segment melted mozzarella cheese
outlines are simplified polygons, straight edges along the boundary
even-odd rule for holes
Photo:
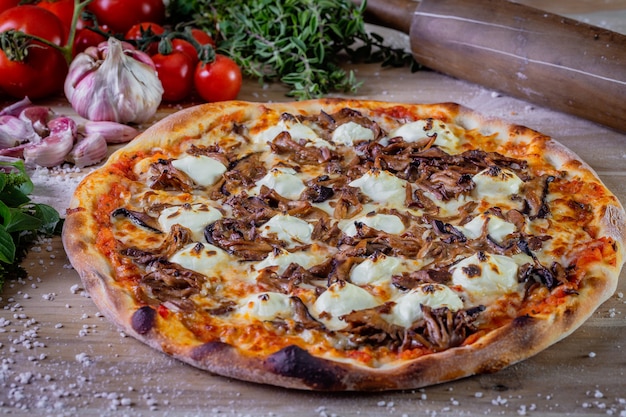
[[[277,167],[270,170],[262,179],[257,182],[257,186],[253,192],[254,193],[258,193],[262,185],[274,190],[283,197],[294,200],[299,198],[300,194],[306,189],[306,187],[302,180],[298,177],[296,171],[290,168]]]
[[[209,275],[222,271],[232,269],[233,260],[229,254],[220,248],[206,243],[192,243],[184,247],[169,258],[169,261],[180,265],[185,268],[205,275]]]
[[[282,293],[270,292],[252,294],[245,298],[235,314],[241,316],[246,319],[252,318],[263,321],[267,321],[274,320],[278,318],[292,318],[293,314],[290,297]]]
[[[406,199],[406,193],[407,181],[401,179],[386,171],[377,170],[370,171],[359,178],[349,183],[348,186],[359,188],[361,192],[374,201],[391,205],[395,207],[399,206],[403,206]]]
[[[254,270],[259,271],[268,267],[277,266],[276,273],[280,275],[284,272],[291,263],[295,263],[306,269],[321,263],[325,260],[324,253],[326,252],[315,245],[311,245],[310,251],[289,252],[284,250],[276,254],[272,252],[263,260],[254,265]]]
[[[405,327],[409,327],[417,320],[423,318],[422,305],[434,308],[446,307],[453,311],[459,310],[463,308],[463,302],[457,293],[448,287],[442,284],[435,284],[423,284],[415,288],[404,294],[395,300],[395,304],[390,314],[384,314],[383,318],[390,323]]]
[[[473,192],[474,195],[480,198],[493,197],[501,199],[506,196],[510,196],[518,193],[523,182],[513,171],[506,169],[492,169],[488,168],[473,176],[472,180],[474,181],[475,185]]]
[[[472,300],[479,302],[484,302],[518,290],[517,272],[518,270],[518,265],[515,260],[509,257],[500,255],[484,253],[480,253],[471,256],[459,262],[451,268],[453,283],[462,287]]]
[[[172,161],[172,166],[188,175],[196,184],[203,186],[209,186],[215,184],[227,169],[222,163],[213,158],[202,155],[196,156],[189,155]]]
[[[199,203],[198,204],[174,206],[163,209],[159,217],[158,221],[162,229],[165,233],[169,232],[173,225],[178,224],[188,229],[192,232],[192,236],[195,241],[204,241],[204,230],[206,226],[222,218],[221,212],[215,208],[209,206],[205,204]]]
[[[499,242],[501,242],[508,235],[516,231],[515,226],[511,223],[503,220],[497,216],[481,214],[481,215],[475,217],[465,225],[456,227],[468,238],[471,239],[475,239],[481,236],[486,222],[487,224],[487,233],[494,239]]]
[[[273,141],[281,132],[288,132],[293,140],[298,142],[302,141],[306,141],[308,146],[310,145],[318,147],[324,146],[328,147],[332,147],[328,142],[319,137],[313,129],[299,122],[280,120],[277,124],[266,129],[260,132],[254,136],[253,140],[258,143],[265,143]]]
[[[307,222],[294,216],[286,215],[276,215],[263,225],[258,228],[261,230],[260,234],[265,237],[275,234],[278,239],[287,243],[288,247],[292,247],[298,245],[312,243],[311,236],[314,226]]]
[[[415,142],[424,139],[431,138],[436,135],[434,144],[449,152],[454,152],[460,141],[458,137],[452,133],[451,129],[442,121],[431,119],[421,120],[405,124],[391,131],[388,136],[389,138],[401,136],[407,142]]]
[[[364,289],[344,281],[340,281],[333,284],[323,293],[318,297],[313,306],[313,312],[317,317],[321,321],[331,330],[339,330],[347,325],[340,317],[352,312],[374,307],[381,304],[376,298]]]
[[[356,141],[362,140],[369,141],[374,140],[374,134],[372,130],[354,122],[347,122],[337,127],[333,132],[332,137],[332,141],[337,144],[346,145],[352,145]]]
[[[402,269],[402,261],[400,258],[378,254],[379,255],[370,257],[352,268],[350,272],[350,281],[356,285],[377,284],[379,285],[390,281],[392,276],[398,274]]]
[[[395,215],[381,214],[375,214],[373,215],[365,215],[349,221],[341,228],[343,233],[349,236],[355,236],[357,232],[355,223],[362,223],[370,227],[387,233],[394,234],[402,233],[406,228],[399,217]]]

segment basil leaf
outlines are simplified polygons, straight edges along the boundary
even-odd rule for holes
[[[0,196],[0,201],[11,207],[17,207],[23,204],[30,202],[30,198],[19,188],[12,185],[8,185],[2,190],[2,194]]]
[[[13,263],[15,256],[16,248],[11,235],[7,232],[3,225],[0,225],[0,261],[9,264]]]
[[[30,230],[36,230],[41,228],[43,224],[42,220],[30,214],[19,209],[14,209],[10,209],[11,215],[10,221],[7,223],[5,219],[4,225],[8,233]]]
[[[45,234],[50,234],[54,233],[56,227],[60,220],[60,216],[58,212],[52,207],[48,205],[44,204],[36,204],[34,207],[36,216],[42,223],[41,228]]]

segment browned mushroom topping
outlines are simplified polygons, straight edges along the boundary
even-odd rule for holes
[[[235,255],[245,260],[252,260],[257,261],[265,259],[272,250],[283,245],[281,240],[260,236],[255,226],[245,219],[239,219],[225,218],[217,221],[207,226],[204,235],[207,242],[220,248],[231,254]]]
[[[467,337],[476,330],[474,322],[479,313],[483,311],[485,307],[481,306],[468,310],[461,310],[454,312],[445,307],[434,309],[428,306],[422,305],[423,319],[410,329],[408,337],[416,341],[420,344],[436,351],[440,351],[459,346]]]
[[[195,308],[193,303],[189,298],[193,295],[198,293],[203,283],[206,279],[205,275],[184,268],[177,264],[168,262],[164,260],[156,260],[148,265],[147,274],[142,277],[136,290],[139,299],[149,304],[162,303],[168,301],[173,303],[182,310],[187,310],[191,311]]]
[[[292,161],[301,164],[317,164],[326,162],[337,156],[327,147],[320,147],[306,146],[293,140],[289,132],[287,131],[283,131],[276,136],[269,144],[273,152],[279,155],[286,156]]]
[[[400,326],[392,324],[383,318],[382,314],[389,314],[395,303],[389,302],[373,308],[355,311],[340,317],[343,320],[349,325],[340,331],[340,333],[345,332],[352,342],[360,345],[365,344],[373,344],[377,345],[385,343],[396,349],[402,344],[405,332],[404,328]]]
[[[428,283],[450,284],[452,278],[451,273],[447,270],[423,269],[417,271],[413,271],[399,275],[392,276],[392,284],[398,288],[407,290],[415,288],[420,285]]]
[[[160,160],[150,165],[150,176],[148,184],[150,188],[161,190],[171,190],[176,191],[191,192],[194,187],[193,181],[184,173],[178,170],[171,164],[171,160],[160,159]]]

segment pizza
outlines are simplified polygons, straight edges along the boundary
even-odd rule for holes
[[[159,121],[85,177],[76,190],[66,215],[62,241],[70,260],[98,308],[121,329],[155,349],[194,366],[225,377],[290,388],[327,391],[410,389],[501,369],[536,354],[575,331],[615,290],[625,254],[626,216],[621,204],[586,163],[555,140],[528,128],[484,117],[458,104],[408,104],[338,99],[262,104],[236,101],[200,105],[179,111]]]

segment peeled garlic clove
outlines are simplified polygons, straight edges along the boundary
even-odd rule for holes
[[[40,106],[30,106],[22,110],[19,115],[20,120],[30,124],[35,132],[41,137],[47,136],[50,132],[50,131],[47,125],[49,119],[52,113],[48,107]]]
[[[22,143],[31,141],[36,142],[41,138],[37,135],[30,124],[25,122],[14,116],[4,115],[0,117],[0,148],[10,148],[18,145]]]
[[[45,138],[40,142],[36,144],[29,144],[23,149],[24,162],[30,165],[34,164],[45,167],[53,167],[63,163],[67,154],[71,151],[74,144],[74,137],[64,132],[51,135]]]
[[[84,132],[89,135],[97,133],[103,136],[108,144],[116,144],[128,142],[138,135],[139,131],[131,126],[115,122],[107,121],[87,121],[84,126]]]
[[[104,136],[98,133],[92,133],[80,140],[72,149],[65,159],[66,161],[74,163],[75,166],[81,168],[97,164],[105,159],[108,151],[107,142]]]

